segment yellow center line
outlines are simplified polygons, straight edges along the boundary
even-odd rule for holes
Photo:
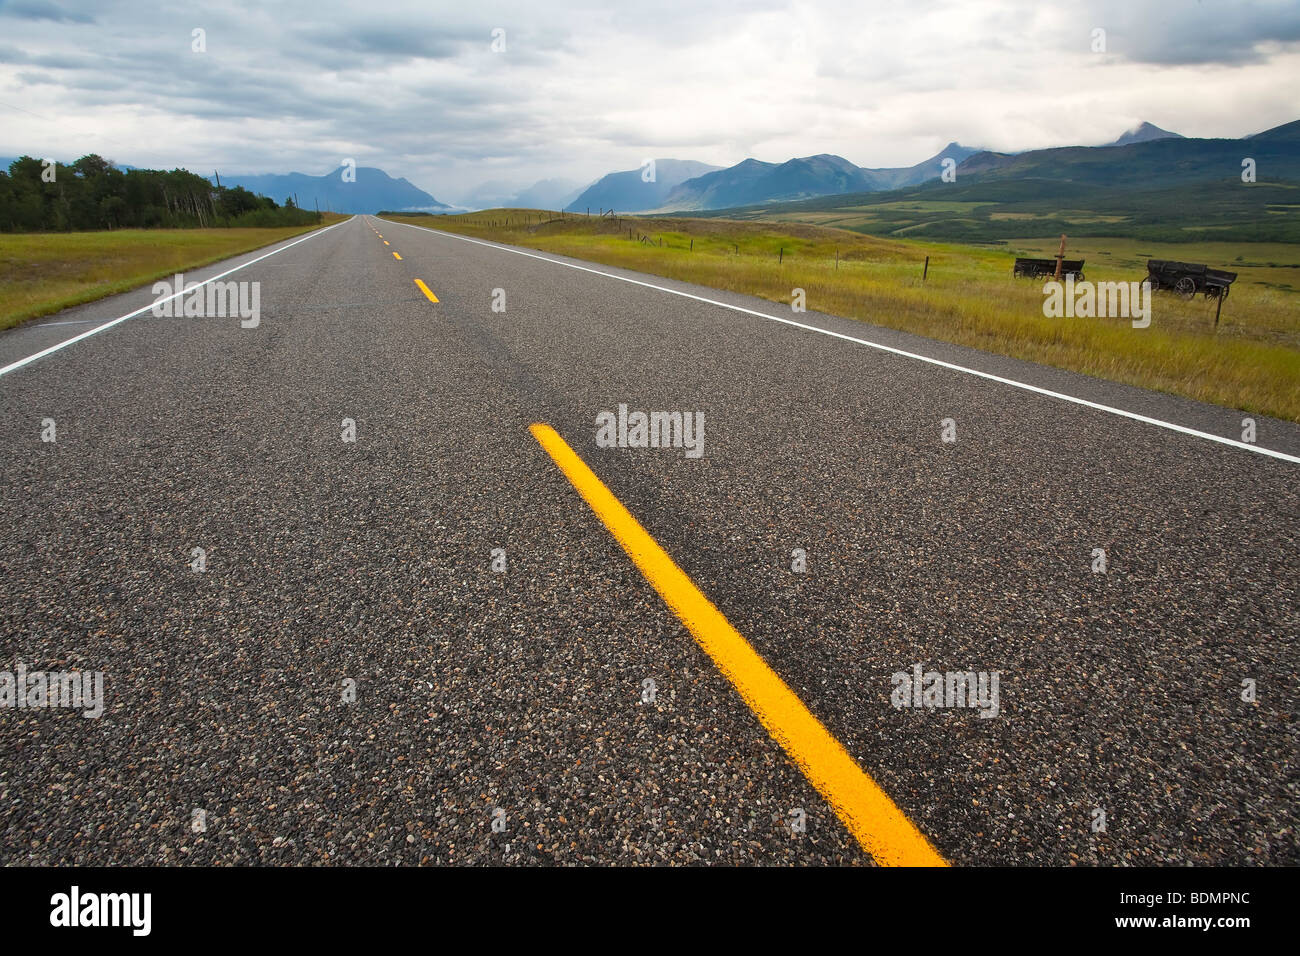
[[[390,244],[388,240],[384,240],[384,244],[387,245],[389,245]]]
[[[396,259],[400,261],[402,258],[397,252],[393,251],[392,254],[395,258]]]
[[[415,283],[430,301],[436,303],[439,301],[432,291],[427,286],[421,279],[414,279]]]
[[[560,436],[548,424],[531,424],[530,431],[647,579],[725,675],[770,734],[781,745],[861,845],[880,865],[948,866],[943,857],[782,680]]]

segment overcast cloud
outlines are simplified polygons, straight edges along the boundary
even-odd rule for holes
[[[559,175],[584,182],[655,155],[728,165],[749,156],[771,161],[829,151],[865,166],[912,165],[953,141],[1002,150],[1109,141],[1144,119],[1189,136],[1241,136],[1300,118],[1300,4],[1294,1],[1098,0],[1053,4],[1032,0],[869,2],[586,2],[554,3],[304,2],[182,4],[109,0],[0,0],[0,155],[33,154],[68,161],[91,151],[137,166],[183,166],[198,172],[328,172],[348,157],[410,180],[443,201],[454,201],[485,180],[528,183]],[[206,31],[206,53],[192,53],[192,30]],[[1095,29],[1105,29],[1106,53],[1092,52]],[[505,30],[505,52],[492,52],[493,29]]]

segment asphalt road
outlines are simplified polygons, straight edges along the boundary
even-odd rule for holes
[[[873,857],[825,798],[529,431],[534,422],[552,427],[941,856],[955,865],[1296,864],[1299,463],[971,374],[972,369],[1194,430],[1240,440],[1242,414],[778,305],[595,265],[589,271],[432,231],[359,216],[268,256],[264,250],[191,275],[200,280],[257,258],[228,279],[260,282],[262,319],[135,317],[15,368],[11,364],[153,301],[149,288],[77,308],[0,335],[0,574],[0,669],[102,671],[106,706],[97,720],[68,709],[0,707],[0,862],[7,863],[873,863]],[[704,413],[703,456],[675,448],[597,447],[597,414],[627,408]],[[999,709],[894,707],[892,674],[922,670],[999,673]],[[949,368],[668,291],[675,290],[953,363]],[[1300,456],[1300,427],[1258,418],[1258,446]],[[206,549],[206,571],[192,570],[193,548]]]

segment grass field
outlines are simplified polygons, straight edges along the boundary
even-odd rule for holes
[[[885,239],[803,223],[687,218],[585,218],[526,210],[494,210],[457,216],[396,216],[386,217],[763,297],[789,306],[794,287],[805,289],[807,309],[859,319],[948,341],[1261,414],[1300,421],[1300,253],[1300,246],[1278,243],[1167,243],[1095,237],[1069,246],[1068,257],[1085,257],[1087,278],[1094,281],[1141,280],[1149,257],[1201,262],[1239,272],[1216,331],[1213,301],[1156,294],[1151,327],[1135,330],[1127,319],[1046,319],[1041,282],[1011,278],[1012,259],[1017,254],[1050,256],[1056,244],[1042,239],[1009,240],[1004,244],[969,245]],[[930,256],[928,278],[921,281],[925,256]]]
[[[268,245],[319,228],[317,227],[125,230],[63,233],[0,234],[0,330],[72,306],[126,291]],[[322,226],[343,220],[343,215],[324,213]]]
[[[1030,181],[980,181],[962,184],[931,183],[892,192],[824,196],[814,199],[687,214],[691,218],[723,218],[777,222],[802,222],[850,230],[880,237],[966,242],[1006,241],[1021,236],[1128,237],[1147,242],[1183,244],[1208,238],[1248,243],[1300,243],[1300,183],[1262,182],[1246,186],[1238,181],[1138,187],[1076,182]]]

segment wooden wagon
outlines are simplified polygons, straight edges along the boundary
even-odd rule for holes
[[[1056,275],[1057,262],[1055,258],[1040,259],[1032,258],[1016,258],[1013,270],[1013,275],[1019,277],[1037,278],[1042,277],[1052,278]],[[1067,260],[1062,260],[1062,278],[1072,275],[1076,281],[1084,281],[1083,267],[1085,260]]]
[[[1146,279],[1154,292],[1163,289],[1173,291],[1185,298],[1189,299],[1201,292],[1208,297],[1226,298],[1231,284],[1237,277],[1237,273],[1214,269],[1202,264],[1150,259],[1147,264],[1148,274]]]

